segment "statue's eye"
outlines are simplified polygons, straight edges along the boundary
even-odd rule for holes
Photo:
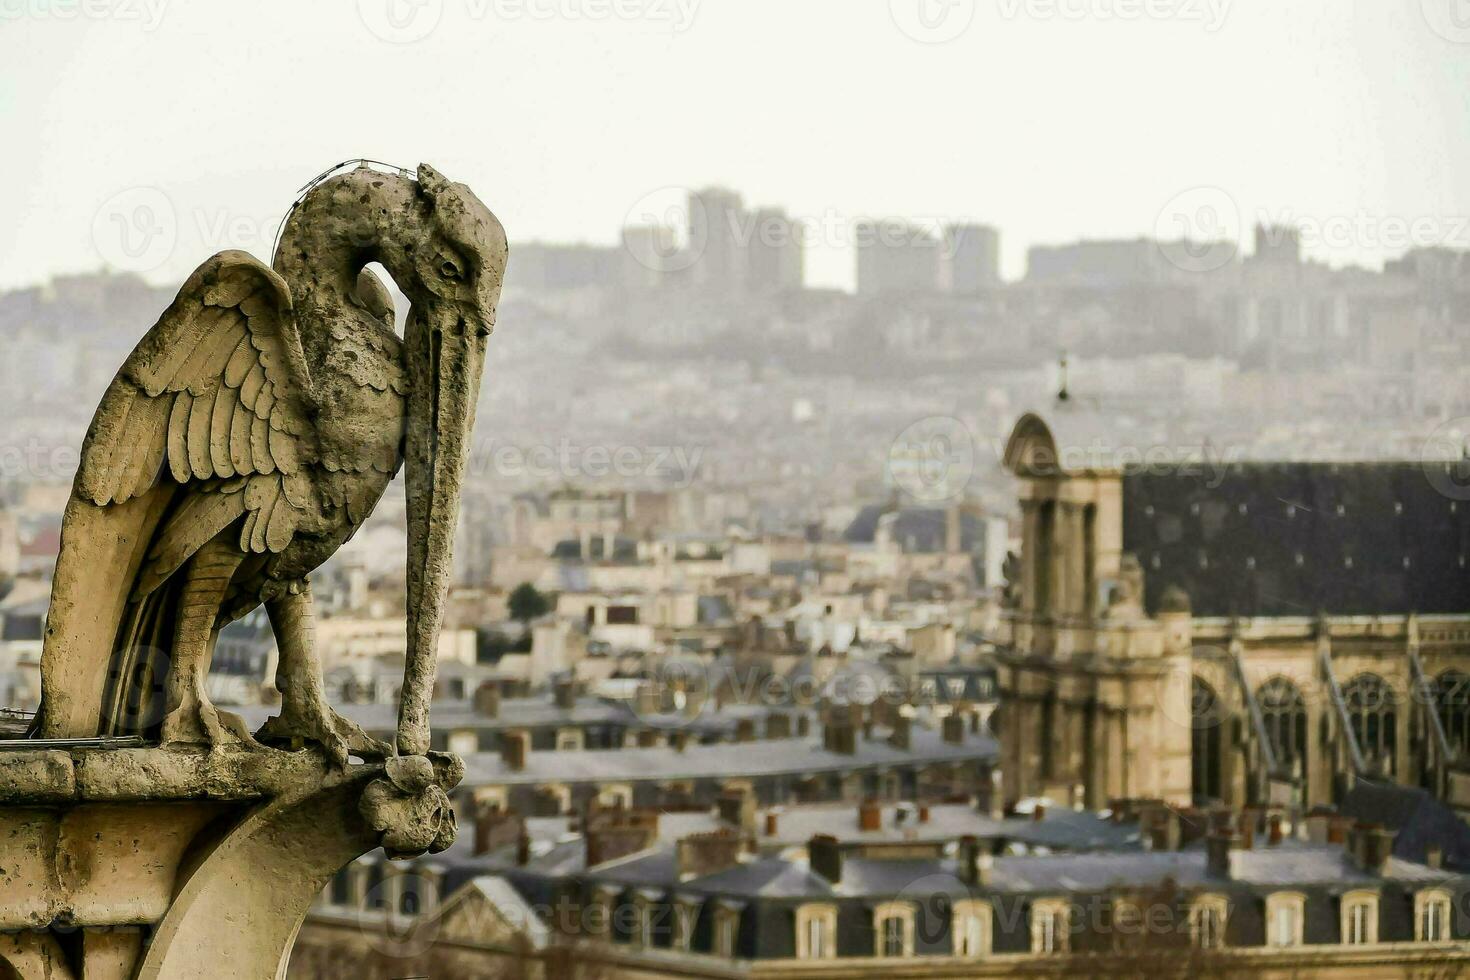
[[[444,278],[449,279],[459,279],[461,274],[459,269],[451,260],[446,260],[441,263],[440,271]]]

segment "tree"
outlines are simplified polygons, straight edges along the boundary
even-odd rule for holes
[[[530,621],[550,611],[550,603],[546,596],[535,588],[531,582],[523,582],[514,589],[507,600],[510,614],[514,619],[528,625]]]

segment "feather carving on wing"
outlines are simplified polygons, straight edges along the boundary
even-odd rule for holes
[[[279,552],[287,546],[305,514],[309,485],[301,469],[316,457],[307,411],[313,392],[287,285],[278,275],[246,252],[227,251],[210,258],[195,272],[110,385],[83,448],[78,485],[79,494],[99,506],[122,503],[153,490],[162,479],[194,484],[203,492],[183,503],[155,540],[139,591],[149,592],[211,537],[242,516],[240,548],[247,553]]]

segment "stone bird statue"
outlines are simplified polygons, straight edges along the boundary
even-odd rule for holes
[[[391,753],[325,704],[308,576],[354,535],[405,462],[408,523],[407,663],[396,750],[407,756],[428,751],[428,711],[460,493],[488,336],[492,330],[508,252],[503,226],[469,189],[422,165],[416,175],[382,172],[364,164],[310,185],[285,222],[271,269],[243,251],[224,251],[199,266],[108,387],[86,439],[63,530],[42,659],[43,698],[35,733],[47,739],[135,733],[173,744],[260,745],[239,718],[211,706],[204,684],[219,629],[264,603],[278,642],[280,710],[256,735],[261,739],[319,743],[339,766],[352,754],[372,758]],[[366,264],[383,265],[412,303],[402,340],[394,333],[391,297]]]

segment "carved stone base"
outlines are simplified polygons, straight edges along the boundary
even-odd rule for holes
[[[0,750],[0,977],[119,980],[208,977],[235,980],[269,980],[282,975],[294,936],[310,904],[337,871],[358,856],[385,843],[404,853],[440,850],[454,840],[453,816],[444,793],[458,782],[463,769],[453,757],[402,759],[335,772],[314,752],[105,749],[39,750]]]

